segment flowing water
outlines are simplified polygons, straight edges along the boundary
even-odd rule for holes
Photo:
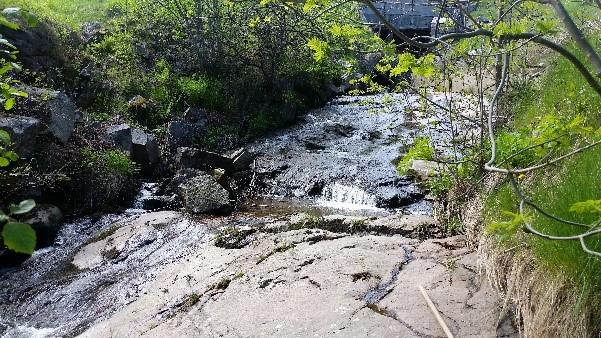
[[[20,337],[73,336],[86,330],[92,323],[131,303],[144,292],[144,284],[160,275],[162,267],[176,263],[205,248],[213,237],[213,230],[226,224],[243,227],[256,225],[283,213],[314,212],[325,214],[340,213],[350,215],[385,215],[397,213],[430,214],[433,203],[426,198],[427,193],[408,177],[400,177],[395,168],[396,160],[417,135],[428,135],[439,145],[446,145],[451,133],[469,129],[466,125],[454,130],[439,128],[449,120],[442,111],[425,116],[420,109],[423,103],[417,96],[399,94],[360,97],[340,97],[323,108],[307,114],[296,126],[256,142],[249,147],[258,154],[252,169],[261,195],[246,205],[246,212],[238,212],[226,217],[179,218],[166,229],[156,227],[137,234],[117,253],[103,252],[112,257],[112,264],[100,268],[93,265],[83,269],[73,265],[80,247],[114,234],[119,230],[112,227],[115,222],[132,220],[144,213],[142,201],[155,193],[156,185],[145,183],[136,202],[122,214],[83,218],[64,225],[53,246],[36,252],[21,268],[3,271],[0,277],[0,335],[7,338]],[[432,98],[444,104],[445,97],[437,96]],[[443,152],[452,151],[448,145]]]

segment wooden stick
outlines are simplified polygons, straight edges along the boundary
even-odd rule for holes
[[[436,318],[439,324],[447,336],[449,338],[454,338],[454,336],[446,324],[444,320],[440,314],[438,310],[428,295],[425,289],[420,285],[419,288],[431,311]]]

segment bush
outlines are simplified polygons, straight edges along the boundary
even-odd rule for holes
[[[229,112],[233,110],[234,106],[227,94],[224,85],[216,79],[209,76],[198,75],[194,77],[180,77],[177,82],[177,86],[185,101],[190,105],[198,105],[213,110],[225,112]]]
[[[431,146],[429,138],[421,136],[421,137],[416,138],[413,144],[406,153],[397,164],[397,170],[401,175],[405,175],[407,171],[412,160],[422,159],[423,160],[432,160],[434,156],[434,148]]]

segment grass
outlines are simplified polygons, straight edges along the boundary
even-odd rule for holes
[[[119,4],[123,0],[0,0],[0,8],[17,7],[29,10],[41,16],[47,17],[68,25],[75,29],[79,29],[82,23],[93,21],[106,21],[108,18],[107,11],[112,7]]]
[[[556,58],[551,63],[550,68],[538,85],[527,86],[516,88],[512,91],[511,102],[513,106],[514,120],[512,124],[513,128],[517,129],[529,126],[540,117],[548,113],[556,112],[567,118],[572,118],[578,114],[586,116],[591,126],[597,127],[601,126],[601,97],[597,95],[571,63],[563,58]]]
[[[510,100],[514,119],[508,129],[519,130],[535,125],[540,117],[550,112],[569,119],[579,114],[587,117],[587,125],[597,128],[601,125],[601,97],[591,89],[581,76],[568,61],[557,58],[537,85],[515,89]],[[545,171],[528,174],[524,184],[527,194],[534,202],[557,217],[587,224],[595,223],[599,218],[599,214],[574,213],[569,210],[573,203],[601,199],[601,148],[597,147],[572,157],[555,167],[550,167]],[[508,241],[507,247],[526,247],[531,251],[538,267],[553,277],[568,279],[572,287],[579,295],[579,300],[574,311],[589,309],[598,313],[601,309],[601,259],[583,251],[578,241],[551,241],[533,235],[520,233]],[[489,196],[486,202],[485,217],[487,224],[501,221],[501,210],[517,211],[518,198],[513,192],[509,184],[505,183]],[[546,217],[532,210],[528,215],[535,227],[545,233],[561,236],[583,233],[583,228],[563,224]],[[601,235],[588,240],[589,247],[601,251]],[[601,324],[592,320],[593,330],[601,329]]]

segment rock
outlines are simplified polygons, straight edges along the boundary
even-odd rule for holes
[[[132,154],[133,144],[132,130],[129,125],[125,124],[121,124],[119,125],[111,126],[106,129],[105,136],[106,141],[112,144],[124,152],[128,155]]]
[[[432,177],[438,175],[443,168],[441,164],[436,162],[424,160],[412,160],[407,171],[408,174],[415,177],[423,180],[427,180]]]
[[[402,207],[415,203],[424,198],[424,194],[415,187],[411,186],[401,188],[394,186],[381,186],[374,189],[373,194],[376,198],[376,204],[377,208],[394,209]]]
[[[26,223],[31,225],[35,231],[37,236],[37,249],[49,246],[53,244],[57,234],[63,223],[63,213],[58,207],[50,205],[37,205],[33,211],[29,213],[23,221]]]
[[[134,127],[131,131],[132,148],[131,151],[131,159],[135,162],[142,166],[143,172],[149,173],[152,169],[159,161],[160,153],[158,144],[154,136]]]
[[[201,173],[186,182],[179,187],[183,198],[184,206],[186,210],[194,214],[207,213],[224,213],[230,211],[232,206],[230,202],[228,191],[223,188],[215,179],[213,176],[207,174]]]
[[[96,21],[86,22],[82,24],[81,29],[81,33],[83,42],[87,44],[98,41],[101,37],[107,33],[107,31],[100,22]]]
[[[304,143],[306,149],[309,150],[317,150],[317,151],[326,149],[326,147],[317,143],[307,140],[305,140]]]
[[[196,148],[181,147],[177,149],[175,161],[180,168],[206,169],[204,170],[219,168],[224,169],[227,171],[231,171],[233,164],[233,160],[225,156],[213,152],[196,149]]]
[[[34,152],[36,143],[36,138],[41,128],[41,124],[39,120],[34,118],[22,116],[16,116],[12,116],[0,117],[0,128],[8,132],[11,136],[11,140],[14,145],[14,149],[19,156],[26,158],[30,156]]]
[[[31,87],[22,88],[29,96],[25,103],[17,105],[16,111],[24,113],[23,115],[31,116],[40,119],[46,124],[48,133],[49,133],[64,143],[68,141],[73,132],[77,118],[76,107],[72,100],[63,92]]]
[[[145,244],[156,238],[158,230],[165,227],[181,218],[182,214],[172,211],[155,212],[143,214],[128,223],[122,224],[117,223],[110,226],[97,236],[96,240],[90,240],[90,242],[79,249],[73,258],[71,264],[81,270],[94,268],[106,262],[114,259],[120,256],[127,257]]]
[[[338,135],[336,136],[348,137],[352,136],[352,135],[356,129],[356,128],[353,127],[349,125],[344,125],[337,123],[333,124],[327,125],[324,128],[324,132],[331,134]]]
[[[185,112],[183,119],[176,120],[171,122],[168,127],[168,136],[170,145],[172,148],[183,147],[190,147],[202,139],[206,132],[207,128],[207,117],[205,111],[199,108],[191,107]]]
[[[206,112],[203,108],[197,107],[190,107],[185,111],[184,115],[184,119],[191,122],[195,124],[201,125],[204,129],[205,128],[207,123],[208,123],[208,118]]]
[[[180,192],[179,187],[187,181],[203,172],[199,170],[187,168],[183,168],[178,171],[172,178],[165,179],[159,186],[159,190],[155,193],[158,195],[166,195],[179,194]]]
[[[178,200],[176,195],[171,195],[169,196],[150,196],[146,198],[142,199],[142,209],[147,210],[155,211],[162,210],[173,210],[178,208],[181,206]]]
[[[319,230],[310,231],[301,230],[268,235],[258,234],[251,244],[235,251],[202,243],[193,253],[178,261],[149,267],[157,276],[143,294],[94,323],[80,336],[85,337],[122,336],[177,337],[206,336],[234,336],[242,332],[258,332],[257,336],[308,337],[441,337],[445,335],[416,286],[425,287],[456,337],[496,337],[500,311],[498,298],[485,279],[478,276],[472,265],[478,261],[475,253],[467,254],[437,246],[422,256],[413,257],[419,243],[397,236],[355,236],[335,234]],[[102,295],[112,292],[126,293],[122,286],[125,280],[118,285],[106,287]],[[128,271],[123,272],[129,276],[148,272]],[[517,337],[516,330],[509,330],[507,337]],[[234,238],[244,238],[244,234],[234,233]],[[186,250],[169,245],[170,250]],[[190,236],[190,229],[182,237]]]
[[[232,160],[231,171],[236,172],[247,170],[253,162],[255,158],[254,154],[253,154],[245,148],[240,148],[228,157]]]
[[[12,29],[3,25],[0,28],[0,34],[12,44],[16,47],[19,52],[17,57],[24,67],[33,71],[55,70],[64,64],[64,57],[60,55],[59,41],[56,35],[48,25],[41,21],[30,12],[17,8],[7,8],[2,11],[2,15],[11,22],[18,25],[19,29]]]
[[[168,128],[168,135],[169,143],[172,148],[183,147],[189,147],[193,146],[202,134],[202,131],[197,129],[195,125],[187,121],[181,120],[177,120],[169,123]]]

